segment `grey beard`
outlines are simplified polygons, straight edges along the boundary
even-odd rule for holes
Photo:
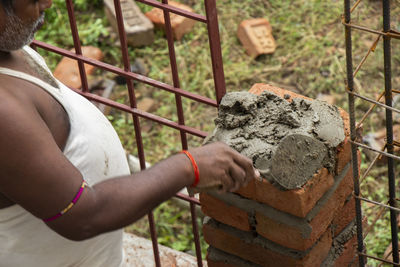
[[[34,35],[40,24],[42,24],[44,20],[44,12],[36,21],[27,25],[24,25],[21,19],[14,14],[9,14],[6,20],[5,28],[3,32],[0,32],[0,51],[8,52],[20,49],[24,46],[31,43],[34,38]]]

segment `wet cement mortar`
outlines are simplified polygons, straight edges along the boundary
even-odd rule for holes
[[[305,99],[295,98],[292,102],[288,102],[290,95],[285,95],[286,100],[270,92],[266,91],[259,96],[246,92],[235,92],[226,94],[220,104],[218,117],[215,121],[216,126],[212,134],[206,139],[205,143],[220,141],[225,143],[252,160],[255,167],[260,170],[261,176],[282,190],[289,190],[302,187],[321,167],[326,167],[332,174],[335,166],[336,148],[344,139],[343,121],[337,108],[324,102],[317,100],[310,101]]]

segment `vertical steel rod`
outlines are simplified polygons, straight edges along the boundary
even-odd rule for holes
[[[174,44],[174,38],[172,30],[171,22],[170,13],[169,11],[163,10],[166,31],[169,53],[173,82],[175,88],[180,88],[180,83],[175,51]],[[200,242],[199,237],[195,204],[190,203],[191,214],[192,224],[192,228],[193,232],[198,266],[202,267],[202,259]],[[176,105],[178,116],[178,121],[180,125],[184,125],[184,116],[183,111],[182,100],[179,95],[175,94]],[[180,131],[180,135],[181,139],[182,149],[187,150],[188,148],[187,137],[184,131]],[[168,0],[162,0],[162,4],[168,4]]]
[[[391,71],[391,38],[387,36],[384,36],[383,44],[384,48],[384,66],[385,88],[385,105],[392,107],[392,94]],[[397,212],[391,209],[390,212],[391,229],[392,241],[392,248],[393,262],[399,263],[398,240],[397,217]],[[389,190],[389,205],[395,207],[396,207],[395,177],[394,166],[394,158],[387,157],[388,176]],[[387,143],[387,153],[393,154],[394,150],[393,143],[393,120],[392,111],[386,108],[386,121]],[[390,0],[383,0],[383,31],[387,33],[390,29]]]
[[[355,200],[356,215],[357,235],[359,258],[359,266],[364,266],[365,264],[364,257],[360,254],[364,251],[362,227],[362,221],[361,202],[359,198],[360,194],[359,177],[358,161],[357,150],[357,146],[353,143],[351,144],[352,156],[352,164],[353,176],[354,188]],[[348,91],[354,91],[353,69],[352,54],[352,44],[351,27],[345,26],[346,55],[347,81]],[[348,93],[349,105],[350,125],[351,135],[350,137],[352,141],[356,141],[356,124],[355,115],[354,96]],[[350,0],[344,0],[344,4],[345,22],[350,23],[351,19],[350,4]]]
[[[216,93],[217,103],[220,103],[221,99],[226,93],[226,87],[224,73],[222,57],[220,37],[218,26],[218,20],[216,4],[216,0],[205,0],[205,8],[207,20],[207,25],[212,64],[214,81]]]
[[[76,54],[81,55],[82,55],[81,45],[78,31],[74,12],[72,0],[66,0],[66,4],[68,12],[69,22],[70,20],[70,26],[74,44],[75,52]],[[78,66],[81,80],[82,84],[82,88],[83,92],[89,92],[87,77],[86,75],[84,63],[80,60],[78,58]],[[75,88],[78,89],[80,88]]]
[[[195,247],[196,251],[196,255],[197,259],[198,267],[203,267],[203,264],[201,250],[200,242],[199,231],[197,221],[196,205],[194,203],[190,202],[190,207],[192,223],[192,227],[194,236]]]
[[[176,88],[180,88],[180,84],[179,75],[178,71],[174,45],[174,38],[172,30],[170,15],[170,11],[163,10],[168,45],[170,61],[171,68],[174,87]],[[184,125],[184,117],[183,113],[182,100],[179,95],[175,94],[176,105],[178,116],[178,121],[180,125]],[[180,130],[181,141],[183,149],[188,149],[186,133]],[[168,4],[168,0],[162,0],[163,4]]]
[[[114,5],[116,13],[116,17],[117,21],[121,47],[124,66],[124,71],[131,71],[128,51],[126,33],[124,28],[122,11],[121,6],[120,0],[114,0]],[[146,167],[144,151],[143,143],[141,134],[139,116],[132,114],[134,124],[135,136],[138,150],[138,154],[141,168],[143,171]],[[150,231],[152,240],[155,263],[157,267],[161,267],[157,238],[155,227],[154,217],[151,211],[148,216]],[[137,107],[136,100],[133,83],[132,79],[126,79],[129,95],[130,103],[131,107],[135,108]]]

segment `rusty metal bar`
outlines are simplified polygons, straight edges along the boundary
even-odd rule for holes
[[[47,50],[73,59],[80,60],[85,63],[95,66],[122,76],[126,78],[132,79],[157,88],[165,90],[169,92],[178,94],[199,102],[212,106],[217,107],[218,105],[216,101],[200,95],[194,94],[167,84],[152,79],[145,76],[128,71],[125,71],[115,66],[79,55],[76,54],[67,50],[56,47],[36,40],[34,40],[33,45],[40,47]]]
[[[129,55],[128,51],[126,33],[124,27],[123,18],[120,0],[114,0],[114,5],[115,9],[119,35],[122,53],[122,57],[124,66],[124,72],[131,72],[130,66]],[[136,143],[138,151],[138,155],[140,163],[141,170],[146,169],[146,163],[145,158],[139,118],[136,114],[132,114],[134,124],[134,128]],[[159,253],[156,230],[155,229],[154,217],[152,211],[148,215],[149,224],[153,246],[154,257],[156,266],[161,267],[160,257]],[[129,95],[130,104],[132,108],[137,108],[135,93],[132,79],[126,78]]]
[[[379,106],[383,107],[388,110],[394,111],[395,112],[400,113],[400,110],[392,107],[393,106],[386,105],[384,104],[369,98],[356,93],[354,91],[348,90],[347,90],[349,94],[350,94],[362,99],[375,104]]]
[[[359,199],[360,200],[371,203],[372,204],[374,204],[378,206],[384,207],[390,210],[397,211],[395,212],[400,212],[400,209],[392,206],[388,205],[375,201],[362,197],[353,195],[355,196],[354,197]]]
[[[392,261],[387,260],[383,259],[370,255],[363,253],[359,253],[360,256],[369,258],[379,261],[386,263],[391,264],[394,266],[400,266],[400,264],[392,262]]]
[[[351,145],[353,177],[355,201],[356,216],[357,236],[359,259],[359,265],[364,267],[365,263],[365,259],[361,254],[364,250],[363,238],[362,219],[361,202],[359,198],[360,196],[359,173],[358,164],[357,147],[353,142]],[[351,27],[345,25],[346,56],[347,81],[347,85],[348,91],[353,92],[354,90],[353,64],[352,53],[352,42]],[[354,95],[348,93],[349,104],[350,126],[350,130],[351,132],[350,137],[352,141],[356,141],[356,128]],[[344,0],[344,20],[346,24],[350,23],[351,19],[350,4],[350,0]]]
[[[379,211],[377,215],[371,224],[368,224],[367,230],[366,228],[363,234],[364,234],[364,239],[366,238],[369,233],[375,225],[378,220],[382,217],[383,213],[385,210],[385,208],[381,206],[379,207]]]
[[[140,110],[136,108],[132,108],[128,106],[108,99],[91,93],[85,93],[78,90],[73,90],[90,100],[92,100],[103,104],[117,109],[128,113],[133,114],[138,116],[161,124],[175,129],[184,131],[185,132],[201,138],[205,138],[208,134],[200,130],[184,125],[180,125],[177,123],[150,113]]]
[[[376,106],[378,104],[373,103],[369,109],[363,116],[361,120],[357,123],[356,128],[357,129],[359,129],[360,128],[362,124],[365,120],[370,114]],[[379,96],[376,101],[377,102],[379,102],[384,95],[385,93],[385,91],[383,91]]]
[[[361,1],[362,0],[357,0],[357,1],[352,7],[350,11],[351,14],[353,11],[354,11]]]
[[[385,90],[385,102],[387,106],[392,107],[392,95],[391,52],[391,38],[387,36],[384,36],[384,56]],[[398,239],[397,216],[397,211],[392,209],[390,211],[391,230],[392,238],[392,255],[394,263],[399,263]],[[389,205],[396,208],[396,189],[394,165],[393,157],[387,157],[389,193]],[[392,110],[386,108],[386,117],[387,151],[390,155],[394,153],[393,140],[393,115]],[[390,0],[383,0],[383,29],[385,33],[390,31]]]
[[[168,47],[169,51],[170,63],[172,75],[173,83],[175,88],[180,88],[180,83],[175,52],[174,43],[174,37],[173,35],[169,11],[164,9],[163,11],[165,24]],[[192,223],[192,228],[193,232],[198,266],[202,267],[202,259],[200,243],[195,205],[194,203],[190,202],[190,206]],[[181,97],[177,94],[175,94],[175,98],[176,106],[178,117],[179,125],[185,125],[183,110],[182,101]],[[188,148],[187,137],[184,131],[181,130],[180,133],[182,149],[187,150]],[[168,0],[162,0],[162,4],[168,5]]]
[[[392,158],[398,160],[400,160],[400,157],[383,151],[378,150],[368,146],[355,141],[349,140],[350,142],[356,146],[362,147],[378,153],[387,157]]]
[[[123,22],[121,0],[114,0],[114,4],[121,47],[123,68],[118,67],[96,60],[85,57],[82,53],[81,45],[72,3],[72,0],[66,0],[73,40],[76,53],[35,40],[32,44],[33,48],[39,47],[66,57],[77,60],[82,82],[82,90],[73,90],[90,100],[107,105],[132,115],[137,146],[141,169],[145,169],[145,158],[139,118],[144,118],[178,130],[180,131],[182,148],[188,149],[186,133],[203,138],[208,134],[200,130],[185,125],[182,103],[182,97],[186,97],[194,101],[217,107],[223,96],[226,92],[217,14],[216,0],[205,0],[206,16],[187,11],[168,5],[168,0],[162,0],[162,4],[155,0],[135,0],[137,1],[163,10],[164,14],[172,75],[173,85],[169,85],[142,75],[131,72],[126,35]],[[215,100],[180,89],[179,75],[176,60],[170,17],[170,12],[196,20],[207,24],[216,96]],[[175,94],[178,117],[178,123],[137,109],[135,91],[133,83],[134,80]],[[89,64],[102,69],[122,76],[126,78],[130,104],[130,106],[90,93],[85,70],[85,64]],[[191,211],[193,232],[195,243],[198,266],[202,266],[202,262],[199,232],[197,221],[196,205],[200,205],[199,199],[178,193],[174,196],[189,202]],[[157,267],[161,266],[154,217],[150,212],[148,216],[152,240],[155,263]]]
[[[370,53],[375,51],[377,45],[381,37],[381,35],[380,34],[369,49],[367,53],[363,58],[359,64],[356,68],[356,69],[353,74],[353,76],[354,78],[362,66],[363,65],[370,54]]]
[[[214,82],[216,93],[217,102],[220,103],[221,99],[226,93],[226,88],[222,57],[220,37],[219,33],[218,24],[218,19],[216,5],[216,0],[205,0],[205,6],[207,21],[208,21],[207,26],[209,37],[209,42],[211,53],[212,64],[213,70]]]
[[[362,31],[380,35],[385,36],[396,39],[400,39],[400,32],[395,31],[391,30],[387,32],[380,31],[371,29],[363,26],[353,24],[342,21],[342,24],[347,27],[349,27]]]
[[[176,197],[183,200],[193,203],[197,205],[200,205],[200,201],[197,198],[191,197],[187,195],[181,193],[177,193],[175,197]]]
[[[362,176],[360,180],[360,185],[363,181],[367,176],[371,170],[374,165],[380,157],[382,155],[378,153],[374,158],[373,160],[365,172]],[[385,144],[382,149],[382,151],[385,149],[386,145],[387,144]]]
[[[161,3],[155,0],[134,0],[157,8],[163,9],[162,10],[170,12],[189,18],[205,23],[208,23],[207,19],[205,16],[201,15],[191,12],[172,6],[165,3]]]
[[[67,7],[69,20],[75,49],[75,53],[78,55],[82,55],[81,45],[78,31],[75,17],[74,13],[72,0],[66,0],[66,5]],[[88,92],[88,83],[84,64],[82,60],[77,60],[82,84],[82,89],[84,92]]]

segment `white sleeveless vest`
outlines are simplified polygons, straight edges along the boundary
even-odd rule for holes
[[[31,214],[18,205],[14,205],[0,210],[0,267],[61,267],[70,266],[91,267],[102,266],[107,267],[122,266],[123,253],[122,246],[122,230],[107,233],[85,241],[71,241],[59,235],[46,226],[42,221]],[[23,73],[0,67],[0,75],[7,75],[22,79],[41,87],[57,100],[64,108],[69,116],[70,124],[70,133],[63,153],[82,174],[90,186],[107,179],[118,176],[130,174],[125,154],[119,139],[111,124],[94,105],[56,80],[59,89],[39,79]],[[30,55],[35,62],[49,73],[53,78],[42,57],[29,47],[24,47],[24,51]]]

